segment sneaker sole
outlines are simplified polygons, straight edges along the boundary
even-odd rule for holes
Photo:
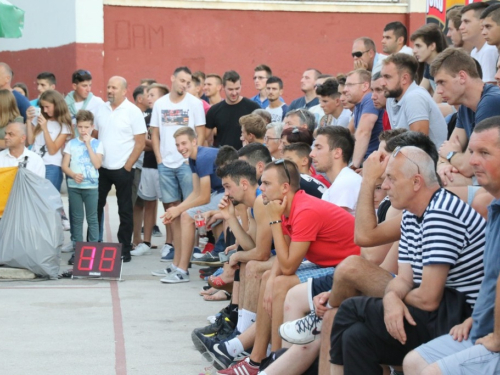
[[[153,233],[152,236],[155,237],[163,237],[163,234],[160,232],[156,232],[158,233]]]
[[[149,251],[138,253],[134,253],[133,249],[130,253],[132,256],[136,256],[149,255],[153,252]]]
[[[311,343],[315,340],[315,337],[313,336],[312,340],[304,340],[302,341],[298,340],[294,340],[284,334],[284,332],[282,332],[282,330],[281,325],[279,329],[279,334],[282,339],[287,342],[292,344],[299,345],[305,345]]]
[[[163,283],[171,284],[182,283],[188,282],[190,281],[189,279],[185,280],[165,280],[161,279],[160,281]]]
[[[202,342],[197,336],[194,330],[191,334],[192,341],[197,351],[198,351],[203,355],[204,353],[208,353],[206,348],[204,344]]]
[[[172,262],[173,261],[173,257],[172,259],[160,259],[161,262]]]
[[[208,266],[219,267],[223,265],[223,263],[219,261],[206,261],[192,260],[191,262],[196,265],[204,266]]]

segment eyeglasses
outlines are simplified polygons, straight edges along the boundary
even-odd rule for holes
[[[351,87],[355,85],[362,84],[365,82],[360,82],[358,83],[345,83],[345,85],[343,86]]]
[[[403,156],[417,167],[417,171],[419,175],[420,173],[420,172],[418,164],[414,161],[407,157],[404,153],[400,152],[402,149],[402,147],[401,146],[397,146],[393,152],[392,156],[395,158],[398,154],[402,154]]]
[[[285,159],[279,159],[274,161],[274,164],[277,165],[283,164],[285,172],[287,176],[290,185],[291,181],[291,180],[289,172],[286,166],[286,164]]]
[[[360,51],[352,52],[351,54],[353,58],[359,58],[365,53],[370,51],[371,50],[367,50],[365,51]]]
[[[279,140],[282,138],[273,137],[269,137],[265,136],[264,139],[265,142],[267,142],[271,140]]]
[[[266,77],[258,76],[254,76],[253,79],[256,80],[263,80],[268,78]]]

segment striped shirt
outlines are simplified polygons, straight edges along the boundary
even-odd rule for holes
[[[484,274],[483,265],[483,255],[485,243],[485,233],[486,221],[472,208],[453,194],[444,189],[439,189],[433,196],[421,218],[405,210],[403,214],[401,226],[401,238],[399,248],[399,263],[410,263],[413,271],[413,282],[419,285],[422,281],[422,269],[426,266],[436,264],[450,264],[450,269],[444,286],[456,289],[466,295],[468,304],[474,306]]]

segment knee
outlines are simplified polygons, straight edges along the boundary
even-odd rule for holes
[[[180,216],[180,218],[183,224],[185,224],[194,223],[194,219],[189,215],[187,211],[184,211]]]
[[[248,262],[245,265],[245,276],[247,279],[254,278],[258,278],[262,273],[260,267],[260,262],[253,260]]]
[[[403,361],[403,371],[405,375],[416,375],[421,374],[422,364],[422,362],[426,362],[425,361],[420,355],[417,351],[413,350],[411,352],[406,355]]]
[[[361,270],[364,259],[359,256],[353,255],[346,258],[335,268],[334,277],[335,282],[343,282],[351,280],[358,278]]]
[[[278,297],[278,296],[285,297],[287,292],[290,290],[289,284],[286,276],[279,276],[275,278],[273,285],[273,298]]]

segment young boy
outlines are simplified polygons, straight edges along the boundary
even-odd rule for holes
[[[89,110],[80,110],[76,116],[76,124],[79,135],[80,136],[69,141],[65,147],[62,165],[62,170],[68,177],[68,196],[72,223],[71,228],[71,232],[74,247],[76,242],[83,242],[83,232],[84,204],[88,228],[88,238],[89,242],[97,242],[99,237],[99,229],[97,213],[98,193],[98,184],[99,174],[98,170],[101,166],[103,154],[103,146],[100,141],[91,137],[91,134],[94,128],[94,116]],[[68,264],[73,264],[74,260],[74,253]]]

